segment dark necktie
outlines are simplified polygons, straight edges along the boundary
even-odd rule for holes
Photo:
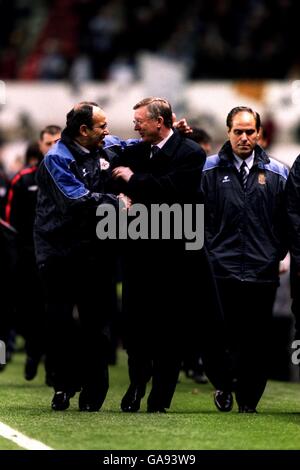
[[[248,175],[247,168],[246,170],[247,165],[245,161],[244,160],[240,168],[240,177],[242,186],[245,191],[246,187]]]
[[[151,158],[155,156],[160,149],[157,145],[153,145],[151,148]]]

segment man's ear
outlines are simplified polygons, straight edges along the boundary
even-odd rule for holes
[[[88,133],[87,132],[87,126],[86,124],[82,124],[79,129],[80,136],[81,135],[85,137],[87,137]]]
[[[158,127],[159,129],[164,122],[164,120],[162,116],[159,116],[157,119],[158,123]]]

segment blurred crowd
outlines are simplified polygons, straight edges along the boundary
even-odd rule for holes
[[[209,2],[202,0],[193,0],[184,5],[177,6],[169,0],[101,0],[45,0],[39,1],[13,0],[8,3],[0,0],[0,5],[6,12],[0,18],[1,51],[0,56],[0,78],[5,79],[35,79],[50,80],[68,79],[76,82],[84,80],[107,80],[120,73],[133,79],[138,77],[138,56],[144,51],[157,53],[168,58],[174,58],[185,63],[191,79],[208,78],[272,78],[276,79],[297,77],[300,67],[299,49],[290,46],[297,43],[297,20],[300,8],[299,3],[292,0],[213,0]]]

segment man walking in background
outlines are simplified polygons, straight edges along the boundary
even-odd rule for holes
[[[28,145],[25,156],[25,166],[13,178],[10,183],[5,211],[6,221],[17,230],[17,262],[15,276],[18,295],[14,300],[16,312],[16,325],[12,325],[25,337],[26,360],[24,374],[25,380],[31,380],[36,376],[39,363],[45,352],[45,316],[44,299],[36,264],[33,239],[33,228],[37,199],[38,187],[36,177],[39,165],[44,156],[55,142],[60,138],[61,128],[56,125],[47,125],[40,133],[39,140]],[[46,359],[46,383],[51,384],[51,373]]]
[[[279,263],[287,253],[284,192],[288,171],[284,165],[270,158],[257,143],[260,130],[260,115],[248,107],[241,106],[232,109],[227,116],[228,140],[223,146],[218,154],[207,158],[202,177],[201,188],[205,206],[205,234],[206,244],[216,277],[224,313],[228,348],[232,358],[233,376],[236,380],[235,393],[240,413],[254,413],[266,386],[268,369],[269,349],[268,340],[272,315],[273,299],[279,282],[278,269]],[[216,395],[217,400],[224,393],[221,389]]]
[[[291,168],[286,185],[287,208],[288,216],[289,240],[289,244],[291,259],[291,270],[290,274],[292,303],[291,307],[295,320],[295,339],[300,340],[300,154],[294,162]]]

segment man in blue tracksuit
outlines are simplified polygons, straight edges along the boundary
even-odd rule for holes
[[[300,155],[298,155],[293,164],[290,171],[286,186],[286,193],[288,217],[289,239],[289,245],[291,257],[291,268],[290,272],[291,290],[292,303],[291,308],[295,318],[295,339],[300,340],[300,238],[299,234],[300,220]]]
[[[278,284],[278,263],[286,254],[286,217],[284,199],[284,189],[288,171],[282,164],[270,158],[257,143],[260,129],[260,115],[248,107],[236,107],[231,110],[227,117],[228,139],[217,155],[208,157],[203,171],[201,187],[205,206],[205,232],[206,244],[217,281],[225,319],[228,347],[232,358],[233,376],[236,380],[235,393],[240,412],[254,412],[266,386],[269,348],[268,341],[273,301]]]
[[[111,250],[107,242],[98,240],[95,233],[96,219],[96,207],[100,204],[111,204],[118,208],[118,197],[113,194],[111,174],[111,162],[115,155],[112,151],[103,149],[104,137],[109,134],[105,112],[95,103],[83,102],[75,106],[67,115],[67,122],[61,138],[46,155],[39,168],[37,181],[39,188],[34,233],[35,249],[37,262],[45,290],[48,333],[47,354],[53,368],[53,380],[55,393],[52,402],[52,410],[66,410],[69,406],[69,399],[80,389],[79,408],[83,411],[98,411],[104,401],[108,388],[107,330],[111,309],[114,264]],[[76,304],[79,316],[79,328],[72,315]]]

